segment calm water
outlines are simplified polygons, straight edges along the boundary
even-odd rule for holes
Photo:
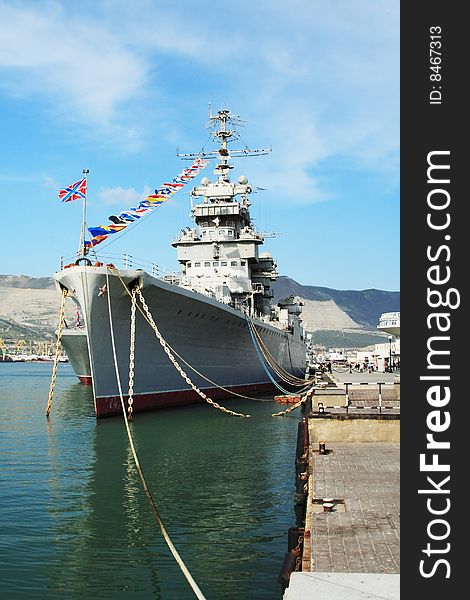
[[[194,597],[161,536],[135,473],[123,421],[120,417],[96,421],[93,412],[91,389],[78,383],[69,365],[60,364],[50,423],[44,416],[52,366],[48,364],[0,364],[0,591],[3,598],[83,598],[188,600]],[[294,507],[294,465],[298,412],[277,420],[269,415],[281,406],[270,401],[232,400],[227,405],[254,415],[250,420],[227,416],[204,404],[137,415],[131,426],[143,468],[170,536],[208,600],[280,599],[280,589],[277,578],[287,544],[287,528],[296,525]]]

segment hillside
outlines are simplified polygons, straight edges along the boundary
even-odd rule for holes
[[[56,289],[52,278],[34,278],[26,276],[0,275],[0,337],[6,339],[24,339],[43,340],[52,337],[57,326],[60,306],[60,295]],[[66,319],[73,321],[75,312],[71,302],[69,302],[66,311]]]
[[[348,291],[312,286],[304,286],[285,276],[281,276],[273,286],[275,302],[282,298],[293,295],[301,299],[304,304],[302,318],[307,331],[312,332],[314,342],[325,346],[362,347],[383,341],[384,335],[377,331],[377,323],[382,312],[399,310],[400,292],[390,292],[378,290]],[[0,338],[9,339],[43,339],[52,337],[57,324],[59,310],[60,298],[52,278],[35,278],[24,275],[0,275]],[[73,323],[76,314],[72,302],[67,302],[66,319]]]
[[[300,284],[286,276],[280,276],[273,286],[275,302],[282,298],[292,295],[312,301],[316,303],[328,301],[333,301],[340,310],[345,312],[347,316],[359,326],[376,329],[380,315],[384,312],[395,311],[400,311],[400,293],[373,289],[359,291],[353,290],[338,290],[322,287]],[[341,327],[334,327],[333,329],[341,329]]]
[[[320,330],[312,332],[312,343],[323,346],[327,348],[365,348],[377,344],[386,342],[387,338],[386,334],[381,333],[368,330]]]
[[[24,275],[0,275],[0,288],[40,289],[50,289],[55,290],[55,285],[52,277],[48,277],[36,278]]]

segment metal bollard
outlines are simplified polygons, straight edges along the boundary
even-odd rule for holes
[[[346,391],[345,396],[345,406],[346,412],[348,412],[349,404],[349,399],[348,386],[353,384],[349,383],[345,383],[345,387]]]

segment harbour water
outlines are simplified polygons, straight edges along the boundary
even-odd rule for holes
[[[60,364],[50,422],[44,417],[52,366],[44,363],[6,363],[0,365],[0,591],[5,599],[43,599],[67,598],[187,600],[194,596],[165,544],[135,472],[122,417],[96,420],[93,411],[91,389],[78,383],[69,365]],[[287,529],[296,524],[294,506],[294,465],[298,410],[281,419],[269,416],[280,408],[268,397],[263,401],[231,399],[225,405],[252,415],[251,419],[234,418],[203,404],[136,415],[131,426],[139,456],[150,487],[173,542],[208,600],[279,600],[280,588],[277,579],[287,544]]]

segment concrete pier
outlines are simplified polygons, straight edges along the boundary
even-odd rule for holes
[[[379,411],[376,390],[371,386],[362,386],[357,382],[356,401],[364,403],[365,409],[346,397],[342,382],[337,382],[337,387],[319,392],[325,396],[331,394],[338,402],[331,408],[324,408],[328,404],[318,405],[318,396],[308,416],[308,485],[301,570],[292,572],[283,600],[310,600],[314,598],[327,597],[344,600],[399,600],[399,543],[400,539],[399,518],[399,391],[394,385],[395,377],[389,377],[389,408],[382,403]]]
[[[325,446],[331,452],[325,455],[313,454],[312,461],[311,493],[308,499],[305,531],[311,534],[305,536],[311,542],[304,545],[303,564],[307,571],[361,573],[399,573],[399,444],[392,442],[375,443],[371,442],[355,443],[336,442]],[[326,499],[342,500],[344,504],[336,503],[332,512],[325,512],[316,501]]]

